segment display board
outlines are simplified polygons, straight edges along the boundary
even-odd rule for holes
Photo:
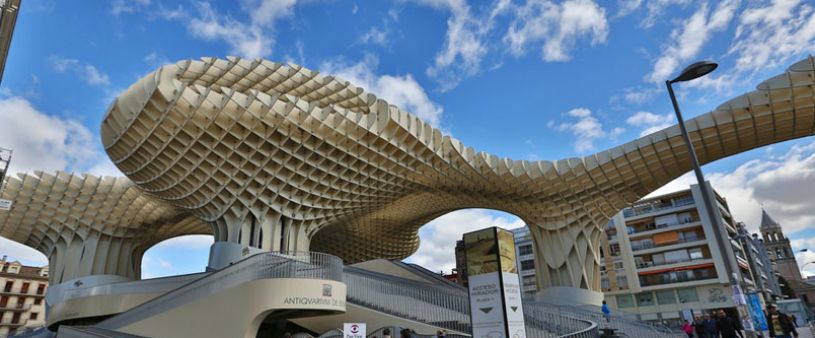
[[[466,268],[469,279],[469,293],[471,312],[471,319],[474,338],[526,338],[520,283],[518,278],[514,238],[512,232],[493,227],[472,232],[464,235]]]

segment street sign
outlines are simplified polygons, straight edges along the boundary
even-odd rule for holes
[[[12,205],[12,201],[10,200],[0,199],[0,210],[10,210]]]
[[[343,338],[366,338],[366,323],[344,323],[343,330]]]

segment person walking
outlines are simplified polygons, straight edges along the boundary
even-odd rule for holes
[[[799,337],[795,324],[791,320],[789,316],[778,311],[775,305],[771,304],[766,306],[767,311],[768,327],[770,337],[783,338]]]
[[[442,338],[446,337],[446,331],[442,329],[438,330],[437,329],[436,337],[438,338]]]
[[[699,316],[695,317],[693,324],[694,330],[694,331],[697,337],[702,338],[709,338],[704,324],[704,320]]]
[[[723,338],[744,338],[742,331],[743,329],[739,321],[731,317],[727,316],[726,312],[722,308],[718,312],[718,317],[716,320],[716,338],[719,334]]]
[[[391,334],[391,330],[388,328],[387,328],[383,330],[382,335],[383,333],[383,338],[392,338]]]
[[[711,315],[704,315],[704,318],[703,322],[705,330],[706,336],[706,337],[713,338],[718,338],[718,335],[716,331],[716,322],[712,317]]]
[[[606,301],[604,300],[603,299],[601,309],[604,318],[607,323],[610,322],[610,318],[611,312]]]
[[[688,338],[690,338],[694,337],[693,332],[694,334],[694,329],[693,327],[688,320],[685,320],[682,326],[682,331],[687,334]]]

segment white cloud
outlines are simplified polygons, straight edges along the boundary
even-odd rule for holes
[[[145,56],[144,59],[145,63],[152,67],[157,68],[164,65],[169,64],[170,64],[170,61],[164,56],[159,54],[155,51],[152,51],[152,52]]]
[[[485,34],[492,29],[492,17],[487,21],[474,18],[470,7],[465,0],[420,0],[416,2],[438,9],[449,11],[451,15],[447,22],[447,29],[443,49],[436,54],[433,65],[427,69],[428,76],[435,78],[440,82],[442,91],[446,91],[455,87],[464,78],[477,74],[480,70],[482,60],[487,52],[487,47],[482,40]],[[503,6],[508,1],[498,1],[495,6]]]
[[[644,4],[647,12],[645,17],[640,24],[643,28],[651,28],[656,23],[658,18],[663,14],[668,7],[675,5],[686,5],[692,2],[689,0],[650,0],[646,1],[640,0],[618,0],[618,12],[615,17],[620,17],[628,15],[638,10]]]
[[[139,11],[150,5],[151,0],[113,0],[111,3],[111,10],[110,10],[113,15],[117,16],[123,13],[131,13]]]
[[[577,118],[576,122],[565,122],[558,124],[551,120],[547,125],[551,128],[561,131],[570,132],[575,137],[574,146],[575,151],[579,153],[587,153],[585,152],[596,150],[595,141],[605,138],[611,139],[615,139],[625,131],[623,128],[615,128],[608,132],[604,129],[604,127],[597,118],[593,116],[591,110],[584,108],[576,108],[565,113],[571,117]]]
[[[208,2],[196,2],[197,16],[190,15],[180,6],[173,10],[167,9],[159,5],[155,13],[167,20],[179,20],[185,22],[188,31],[192,36],[204,40],[225,42],[230,48],[230,53],[243,57],[250,58],[266,57],[272,54],[272,49],[275,43],[275,25],[279,20],[292,16],[298,0],[242,0],[241,9],[250,19],[246,21],[242,21],[220,12]]]
[[[632,115],[626,120],[627,124],[637,127],[644,128],[639,137],[641,137],[666,128],[672,126],[675,122],[674,114],[669,113],[662,115],[658,115],[650,112],[640,111]]]
[[[448,274],[455,266],[455,245],[457,240],[462,240],[462,234],[489,227],[496,226],[506,229],[514,229],[525,225],[521,219],[511,215],[497,216],[484,209],[463,209],[446,214],[428,223],[421,228],[421,239],[420,246],[416,253],[406,259],[407,262],[416,263],[434,272],[443,271]]]
[[[746,162],[730,172],[720,172],[706,173],[706,177],[717,191],[726,199],[736,221],[744,221],[751,231],[756,231],[760,222],[762,205],[783,228],[788,236],[802,230],[809,229],[815,224],[815,199],[810,198],[815,188],[815,142],[794,144],[790,150],[784,154],[776,155],[769,151],[765,156]],[[653,196],[683,189],[687,189],[690,184],[696,184],[695,176],[688,173],[648,196]]]
[[[439,126],[443,110],[438,104],[432,102],[421,85],[409,74],[399,76],[387,75],[379,75],[374,72],[378,64],[378,60],[375,56],[368,54],[363,60],[355,64],[346,64],[342,62],[325,62],[321,67],[321,71],[333,74],[358,86],[362,87],[392,104],[414,114],[435,127]]]
[[[546,0],[528,0],[524,6],[517,7],[515,11],[516,16],[504,38],[505,42],[509,44],[511,53],[517,56],[523,54],[527,45],[536,42],[542,42],[542,58],[546,61],[566,61],[570,59],[570,53],[577,41],[587,37],[592,45],[606,42],[609,28],[605,10],[592,0],[568,0],[560,4]]]
[[[646,76],[647,81],[658,84],[670,79],[678,69],[681,64],[690,60],[697,56],[703,47],[711,37],[712,33],[726,29],[733,17],[739,4],[739,0],[726,0],[718,3],[715,10],[709,11],[707,2],[702,3],[697,11],[678,28],[672,31],[670,39],[663,47],[664,51],[654,64],[653,71]]]
[[[110,81],[108,75],[101,72],[94,66],[89,64],[84,64],[76,59],[57,57],[59,56],[50,56],[48,59],[52,67],[59,73],[72,72],[77,74],[83,78],[88,85],[101,85],[105,86],[110,85]]]
[[[0,97],[0,132],[0,146],[14,150],[9,172],[31,172],[35,170],[54,171],[80,166],[97,158],[97,145],[93,140],[92,133],[83,125],[77,121],[48,115],[39,111],[26,99],[19,97]]]
[[[747,9],[741,13],[733,42],[728,52],[736,56],[736,70],[743,72],[753,72],[786,64],[790,58],[815,51],[815,9],[812,2],[797,0],[775,0],[765,6],[758,6]]]
[[[807,264],[811,262],[815,262],[815,238],[801,238],[797,239],[791,239],[790,243],[794,252],[799,267],[806,267],[801,271],[805,277],[815,275],[815,263]],[[799,251],[803,249],[808,249],[804,253]]]
[[[381,30],[376,27],[370,27],[372,28],[360,37],[360,42],[367,44],[371,44],[380,46],[385,47],[387,44],[388,32],[385,28]]]
[[[267,56],[271,53],[274,40],[266,35],[264,31],[261,27],[247,24],[233,19],[227,16],[222,16],[215,11],[209,3],[200,3],[198,7],[199,12],[199,16],[191,19],[187,24],[188,31],[195,37],[207,40],[220,40],[228,44],[232,48],[230,52],[239,56],[250,58],[255,58]]]

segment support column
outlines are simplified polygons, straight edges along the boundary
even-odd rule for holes
[[[293,220],[275,211],[269,211],[258,215],[251,211],[244,212],[240,214],[235,211],[229,211],[215,221],[213,227],[218,229],[217,233],[225,235],[216,236],[216,242],[211,246],[208,269],[219,269],[238,261],[249,255],[260,252],[281,252],[308,251],[310,240],[306,232],[307,224],[302,221]]]
[[[562,298],[566,301],[577,299],[581,302],[594,303],[603,300],[600,285],[600,239],[602,232],[599,223],[587,216],[583,215],[575,217],[538,221],[526,219],[535,247],[538,290],[552,302]]]

